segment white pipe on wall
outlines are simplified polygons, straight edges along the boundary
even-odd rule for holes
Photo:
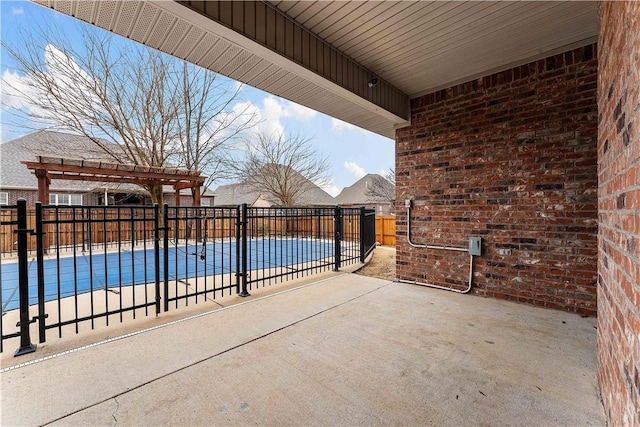
[[[415,243],[411,241],[411,204],[409,201],[407,208],[407,240],[411,247],[433,249],[464,252],[469,252],[468,248],[449,247],[443,246]],[[468,285],[466,289],[460,290],[449,287],[415,281],[412,281],[396,279],[397,282],[408,283],[438,289],[464,294],[469,292],[472,286],[473,270],[473,265],[474,255],[470,253],[470,261]]]

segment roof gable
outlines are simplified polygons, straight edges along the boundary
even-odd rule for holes
[[[252,185],[245,181],[238,183],[219,186],[214,192],[215,196],[215,204],[219,206],[228,205],[236,205],[246,203],[253,206],[258,200],[266,201],[272,205],[279,205],[280,201],[273,195],[265,191],[259,191]],[[320,187],[301,175],[297,171],[293,171],[295,175],[294,180],[306,188],[295,205],[310,205],[333,206],[337,204],[336,199],[330,195]]]
[[[352,185],[343,189],[336,199],[339,204],[355,204],[378,203],[388,203],[390,202],[383,197],[371,194],[369,193],[374,186],[380,186],[392,192],[394,185],[379,174],[367,174]]]

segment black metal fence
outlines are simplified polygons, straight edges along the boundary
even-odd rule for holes
[[[17,355],[35,351],[30,335],[37,332],[40,343],[46,342],[47,330],[56,330],[58,336],[150,315],[235,294],[245,297],[253,289],[329,270],[339,270],[342,266],[363,261],[375,245],[375,213],[364,209],[318,208],[303,207],[287,208],[253,208],[246,205],[229,207],[138,207],[90,206],[66,207],[36,205],[35,209],[27,209],[25,201],[19,201],[17,205],[0,209],[0,300],[2,304],[0,351],[4,351],[5,339],[21,337]]]
[[[360,213],[361,222],[360,239],[361,248],[360,249],[360,260],[363,264],[367,256],[375,249],[376,241],[376,218],[375,209],[367,210],[362,206]]]

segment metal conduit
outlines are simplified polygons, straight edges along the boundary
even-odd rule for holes
[[[459,293],[466,294],[471,290],[472,284],[474,255],[470,253],[469,272],[468,285],[466,289],[462,290],[455,289],[451,287],[447,287],[423,282],[404,280],[396,279],[397,282],[406,283],[444,290]],[[469,252],[468,248],[449,247],[416,243],[412,242],[411,237],[411,203],[409,203],[407,207],[407,240],[411,247],[420,248],[435,249],[452,251],[463,252]]]

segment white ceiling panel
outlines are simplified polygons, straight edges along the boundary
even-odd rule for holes
[[[244,83],[248,83],[254,80],[264,69],[266,65],[264,60],[256,56],[250,55],[249,59],[245,62],[243,67],[237,70],[236,75],[236,79]]]
[[[156,22],[146,42],[149,46],[162,46],[164,41],[170,36],[172,35],[171,31],[174,25],[178,19],[168,13],[162,12],[158,17]]]
[[[536,2],[517,1],[509,2],[493,1],[449,2],[443,1],[351,2],[351,8],[336,10],[336,5],[329,1],[301,2],[273,2],[271,3],[292,19],[304,25],[345,54],[410,96],[426,93],[500,68],[500,64],[511,66],[566,47],[593,42],[597,33],[597,2]]]
[[[75,12],[75,16],[82,20],[89,21],[93,20],[94,4],[90,2],[82,2],[80,3],[76,3]]]
[[[157,17],[161,14],[162,11],[158,9],[151,4],[147,3],[142,3],[142,9],[139,13],[129,36],[134,40],[146,43],[147,37],[151,28],[155,25]],[[102,26],[105,24],[100,21],[100,25]]]
[[[142,6],[142,4],[138,2],[122,2],[118,16],[114,26],[113,27],[113,31],[118,34],[128,37],[130,34],[131,29],[138,15],[138,11]],[[92,2],[79,2],[79,5],[90,4]],[[86,21],[91,22],[86,19],[80,18]]]
[[[111,30],[112,28],[112,23],[121,3],[122,2],[116,1],[104,1],[101,5],[97,19],[101,22],[109,22],[108,29]]]

